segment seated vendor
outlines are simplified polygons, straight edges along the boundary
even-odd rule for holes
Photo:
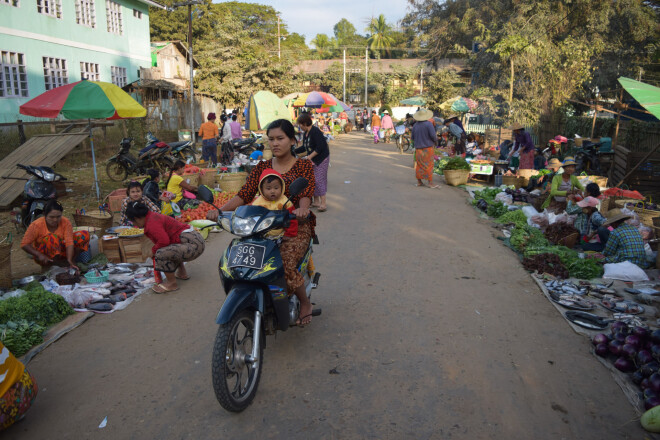
[[[30,408],[37,395],[38,387],[36,380],[20,361],[0,342],[0,431],[4,430],[16,422],[22,419]]]
[[[573,200],[569,200],[566,212],[570,215],[577,215],[574,226],[580,233],[582,249],[586,251],[593,251],[600,252],[604,249],[607,238],[605,234],[602,240],[598,234],[599,229],[606,221],[605,217],[598,211],[599,200],[593,197],[589,196],[584,199],[574,204]],[[603,232],[607,231],[607,236],[610,233],[605,228]]]
[[[52,265],[67,266],[78,269],[74,262],[78,259],[83,262],[88,261],[91,257],[88,252],[90,236],[88,231],[73,232],[73,228],[70,221],[62,215],[64,208],[55,200],[50,200],[44,207],[44,217],[38,219],[30,224],[21,242],[21,248],[33,257],[36,262],[42,266],[47,267]]]
[[[120,225],[133,226],[133,225],[126,215],[126,210],[129,202],[140,202],[146,205],[151,211],[160,213],[160,208],[156,205],[147,197],[143,195],[143,188],[141,183],[136,181],[131,181],[127,188],[127,195],[128,197],[123,200],[121,210]]]
[[[567,206],[567,195],[580,195],[584,188],[575,174],[576,168],[576,163],[572,157],[566,157],[562,163],[563,173],[557,174],[552,178],[550,194],[542,206],[542,210],[547,208],[550,212],[559,213],[565,210]]]
[[[529,192],[533,191],[536,188],[540,188],[545,192],[549,182],[551,182],[554,177],[562,166],[561,162],[557,158],[552,158],[544,168],[550,171],[550,174],[532,176],[528,185],[529,186],[525,189]]]
[[[614,215],[610,215],[599,230],[599,236],[602,229],[609,227],[613,229],[608,235],[603,252],[604,259],[600,260],[604,263],[617,263],[629,261],[642,268],[648,267],[648,263],[644,246],[644,242],[639,230],[635,227],[625,223],[630,217],[618,210],[613,210],[609,212],[616,211]]]

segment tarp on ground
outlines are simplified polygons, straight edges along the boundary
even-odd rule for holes
[[[273,121],[279,119],[285,119],[291,121],[291,115],[290,111],[285,104],[283,100],[273,93],[266,91],[258,91],[251,96],[246,109],[246,130],[263,130]]]
[[[647,110],[657,118],[660,119],[660,88],[641,82],[624,77],[620,77],[618,80],[625,90]]]

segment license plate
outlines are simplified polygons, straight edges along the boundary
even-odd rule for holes
[[[263,263],[265,252],[265,247],[263,246],[253,244],[243,243],[232,247],[229,254],[228,263],[228,267],[246,267],[256,269],[260,269],[263,267]]]

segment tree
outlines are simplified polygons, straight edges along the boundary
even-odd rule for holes
[[[325,34],[317,34],[313,40],[311,40],[311,44],[315,46],[318,57],[322,59],[329,59],[333,57],[335,53],[334,49],[337,47],[335,38],[331,39]]]
[[[375,51],[379,51],[383,50],[386,54],[390,54],[390,49],[394,41],[392,34],[392,27],[387,23],[383,13],[377,18],[372,19],[366,31],[370,34],[367,41],[370,49]]]
[[[336,23],[333,29],[335,38],[339,47],[344,46],[351,46],[358,45],[360,40],[364,38],[359,35],[358,36],[355,26],[345,18],[343,18],[338,22]]]

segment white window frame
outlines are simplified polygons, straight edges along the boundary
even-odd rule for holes
[[[44,75],[45,89],[48,90],[68,84],[68,72],[66,59],[43,56],[42,60]]]
[[[29,96],[25,55],[22,53],[0,50],[0,98],[24,98]]]
[[[58,19],[62,18],[62,13],[61,0],[36,0],[37,4],[37,12],[41,14],[53,17]]]
[[[111,66],[111,82],[119,87],[123,87],[127,85],[127,68],[123,67],[115,66]]]
[[[122,9],[122,5],[112,0],[106,0],[107,31],[114,34],[119,35],[123,35],[123,26]]]
[[[4,4],[10,6],[17,7],[21,6],[19,4],[19,0],[0,0],[0,4]]]
[[[142,15],[143,15],[142,11],[141,11],[137,9],[133,9],[133,16],[138,19],[142,19]]]
[[[76,23],[84,26],[94,28],[96,27],[95,4],[95,0],[76,0],[75,6],[76,12]]]
[[[81,80],[86,79],[92,81],[100,81],[99,64],[95,63],[87,62],[80,62]]]

